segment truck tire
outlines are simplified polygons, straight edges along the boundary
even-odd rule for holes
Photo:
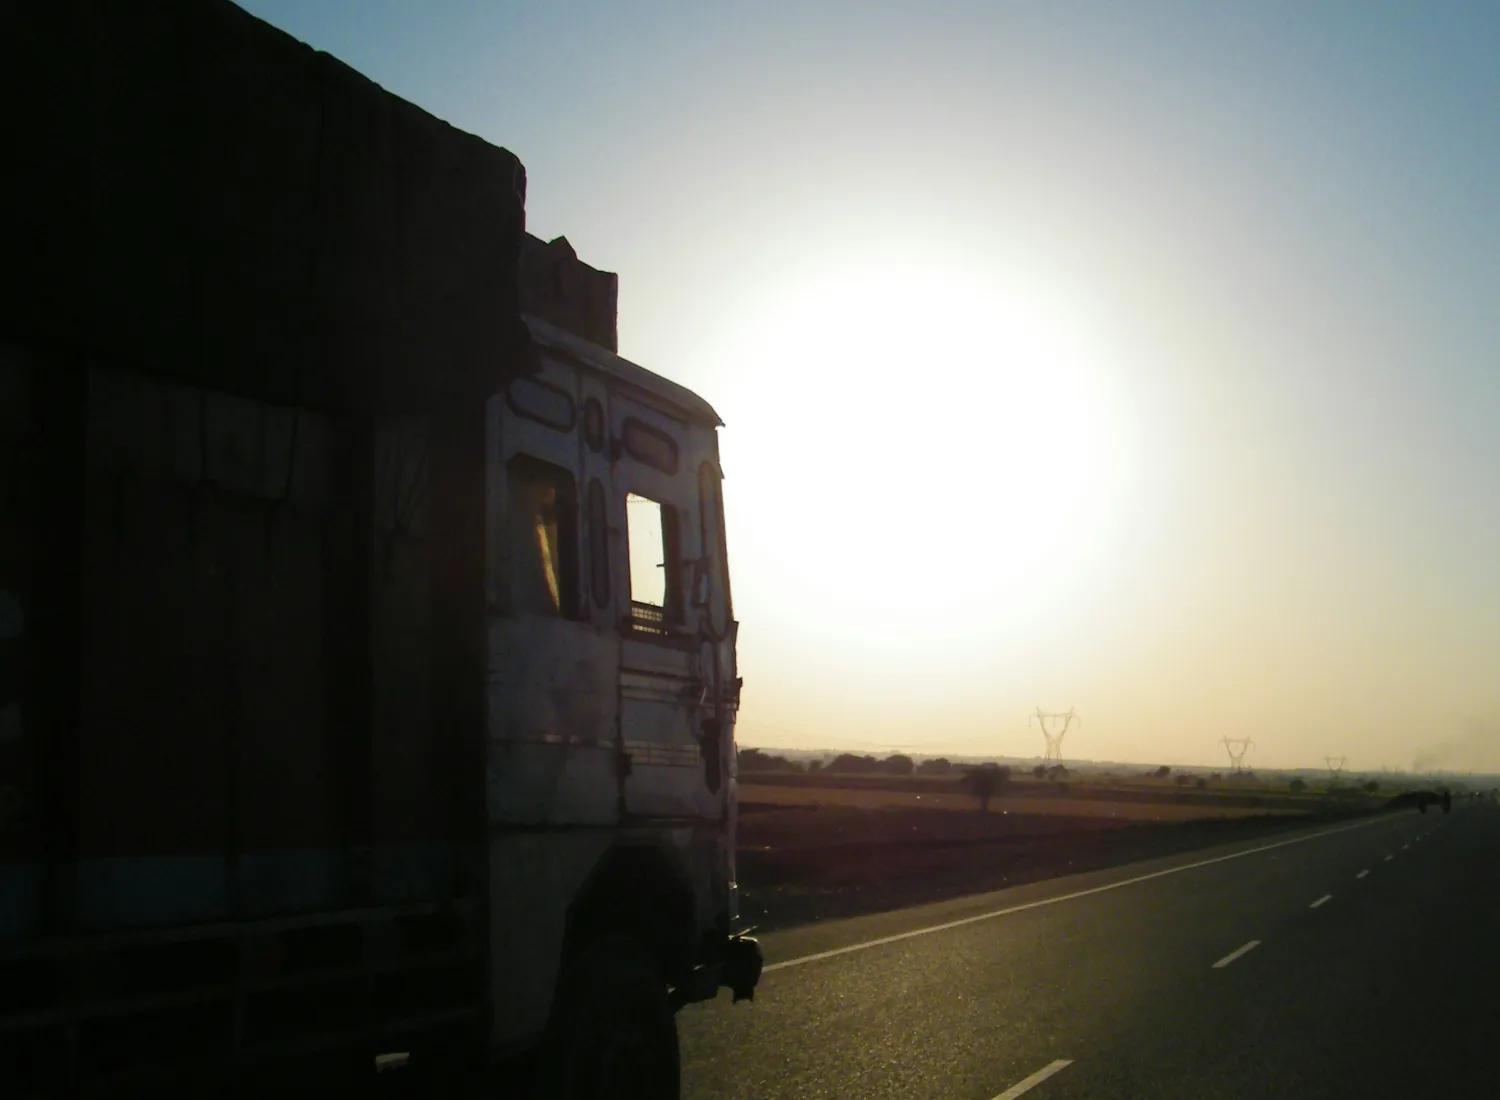
[[[541,1100],[679,1100],[679,1052],[675,1021],[668,1002],[666,982],[660,968],[635,940],[621,936],[610,936],[595,940],[576,955],[561,977],[558,997],[542,1057],[538,1084]]]

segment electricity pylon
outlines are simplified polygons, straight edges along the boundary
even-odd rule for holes
[[[1038,722],[1046,743],[1045,768],[1062,764],[1062,743],[1068,729],[1075,721],[1081,724],[1081,720],[1071,708],[1068,712],[1043,712],[1039,706],[1033,716]]]
[[[1243,761],[1248,752],[1253,746],[1253,742],[1250,738],[1233,739],[1225,737],[1221,740],[1229,756],[1232,769],[1235,773],[1243,770]]]
[[[1330,756],[1325,758],[1325,763],[1332,779],[1336,779],[1342,771],[1346,763],[1346,757],[1342,756],[1334,757]]]

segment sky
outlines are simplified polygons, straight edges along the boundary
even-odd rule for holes
[[[927,753],[1041,755],[1033,711],[1077,709],[1066,757],[1176,764],[1224,763],[1222,737],[1252,737],[1251,766],[1302,767],[1345,755],[1350,769],[1500,769],[1500,126],[1500,5],[1456,2],[1014,3],[404,3],[391,0],[248,0],[242,6],[447,121],[517,153],[528,169],[528,229],[545,239],[565,234],[586,262],[619,273],[621,354],[698,391],[718,408],[744,694],[740,744]]]

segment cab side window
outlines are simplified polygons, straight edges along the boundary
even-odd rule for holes
[[[681,542],[677,510],[671,505],[631,492],[626,499],[631,609],[630,621],[633,628],[644,633],[662,633],[682,621],[680,568],[681,560]]]
[[[569,470],[526,456],[516,456],[508,465],[511,566],[511,597],[514,612],[577,620],[581,617],[579,594],[578,511],[576,485]]]

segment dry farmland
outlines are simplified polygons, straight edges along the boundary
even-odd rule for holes
[[[1185,801],[1120,796],[1135,792],[1099,790],[1087,797],[1072,797],[1043,794],[1001,794],[990,800],[990,815],[1038,815],[1077,818],[1104,818],[1128,821],[1176,822],[1203,819],[1306,814],[1312,807],[1311,801],[1298,802],[1288,799],[1264,799],[1264,805],[1245,805],[1228,798]],[[740,784],[741,803],[780,807],[837,807],[868,810],[916,809],[978,814],[977,801],[972,795],[955,790],[926,791],[861,787],[768,785],[748,778]]]
[[[766,928],[903,906],[1151,858],[1286,828],[1315,816],[1369,810],[1375,803],[1331,805],[1318,795],[1293,796],[1284,790],[1234,788],[1187,790],[1174,784],[1133,781],[1074,783],[1012,782],[993,798],[986,814],[953,778],[798,774],[740,776],[739,874],[746,917]]]

